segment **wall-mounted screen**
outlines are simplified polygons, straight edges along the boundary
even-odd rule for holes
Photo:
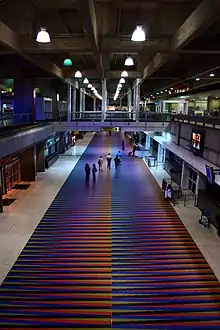
[[[202,149],[201,148],[201,134],[200,134],[193,132],[192,135],[192,139],[191,144],[192,142],[192,147],[198,150]]]
[[[193,131],[192,130],[191,143],[191,147],[193,151],[196,155],[201,155],[203,151],[204,147],[204,134],[203,132]]]

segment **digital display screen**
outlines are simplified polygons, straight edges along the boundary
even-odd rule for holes
[[[201,148],[201,142],[202,138],[201,134],[199,134],[194,132],[192,133],[192,137],[191,146],[195,149],[200,150]]]

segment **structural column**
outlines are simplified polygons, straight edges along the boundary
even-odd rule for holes
[[[93,102],[93,111],[96,111],[96,97],[94,97]]]
[[[134,101],[135,107],[135,119],[137,123],[139,120],[140,103],[140,79],[138,79],[140,78],[136,79],[134,88],[135,90],[135,97]]]
[[[34,98],[34,80],[32,79],[28,79],[24,78],[26,79],[15,79],[14,82],[14,104],[15,122],[18,123],[25,123],[29,122],[34,121],[36,120],[36,116]]]
[[[69,122],[71,121],[72,107],[72,87],[69,83],[68,86],[68,100],[67,115],[67,121]]]
[[[105,77],[102,81],[102,121],[105,121],[106,116],[107,104],[107,90],[106,83],[106,79]]]
[[[131,119],[132,104],[132,90],[130,89],[128,90],[127,101],[127,106],[129,115],[129,119]]]
[[[72,115],[71,120],[75,120],[76,118],[76,88],[77,87],[73,86],[72,97]]]
[[[36,150],[35,146],[30,148],[24,150],[24,151],[21,155],[20,160],[21,180],[24,181],[35,181],[36,175]]]
[[[45,147],[45,142],[41,142],[36,145],[36,171],[39,172],[45,172],[45,153],[44,155]]]
[[[84,89],[82,88],[80,88],[80,118],[82,118],[82,115],[85,110],[85,96]]]

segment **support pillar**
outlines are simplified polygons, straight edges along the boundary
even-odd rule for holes
[[[69,83],[68,86],[68,100],[67,115],[67,121],[69,122],[71,121],[72,105],[72,87]]]
[[[135,122],[136,118],[136,106],[135,102],[136,98],[136,89],[134,86],[133,91],[133,119]]]
[[[127,106],[129,115],[129,119],[131,119],[132,104],[132,90],[130,89],[128,90],[127,101]]]
[[[96,97],[94,97],[93,102],[93,111],[96,111]]]
[[[35,146],[24,150],[22,154],[21,153],[20,161],[21,179],[21,181],[35,181],[36,175],[36,148]]]
[[[72,115],[71,120],[75,120],[76,118],[76,88],[77,87],[73,86],[72,99]]]
[[[135,86],[135,101],[134,99],[135,105],[135,118],[136,122],[139,122],[139,118],[140,106],[140,79],[138,79],[140,78],[136,79]]]
[[[83,114],[85,110],[85,96],[84,89],[82,88],[80,88],[80,118],[84,117],[83,116]]]
[[[14,115],[15,113],[14,119],[15,123],[25,123],[32,122],[36,120],[36,114],[34,104],[34,81],[33,79],[29,79],[23,78],[25,79],[15,79],[14,82]]]
[[[44,155],[45,147],[45,142],[41,142],[36,145],[36,171],[39,172],[45,172],[45,153]]]
[[[104,122],[106,117],[107,103],[107,90],[106,83],[106,79],[105,77],[102,81],[102,121]]]

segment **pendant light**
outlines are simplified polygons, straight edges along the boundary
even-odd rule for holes
[[[125,61],[124,65],[127,66],[133,66],[134,64],[134,62],[131,56],[128,56]]]
[[[142,42],[146,40],[146,37],[145,32],[142,27],[141,25],[137,25],[137,26],[132,35],[131,40],[135,42]]]
[[[125,79],[123,78],[121,78],[119,82],[120,84],[124,84],[125,83]]]
[[[64,66],[71,67],[72,65],[72,60],[70,58],[66,58],[63,63]]]
[[[75,77],[76,78],[82,78],[82,73],[78,70],[77,72],[76,70]]]
[[[42,43],[48,43],[52,40],[50,40],[50,36],[48,32],[47,33],[46,28],[42,27],[41,26],[40,30],[37,35],[36,40],[37,42]]]
[[[83,81],[84,84],[89,84],[89,82],[88,78],[85,78]]]
[[[122,70],[121,77],[128,77],[128,73],[125,69],[123,72]]]

